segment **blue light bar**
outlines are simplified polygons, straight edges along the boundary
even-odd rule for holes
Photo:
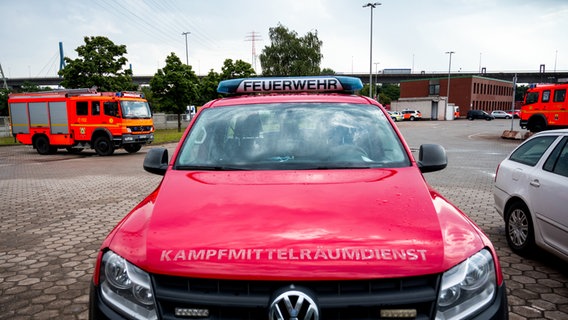
[[[359,78],[343,76],[306,76],[304,77],[282,77],[260,78],[249,78],[226,80],[220,82],[217,89],[217,93],[232,94],[270,93],[314,92],[346,92],[351,93],[364,87]]]

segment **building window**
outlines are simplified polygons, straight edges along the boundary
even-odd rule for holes
[[[440,85],[438,84],[432,84],[430,85],[429,86],[429,95],[439,95],[440,87]]]

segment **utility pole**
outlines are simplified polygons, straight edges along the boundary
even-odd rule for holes
[[[449,51],[444,53],[449,54],[449,69],[448,73],[447,90],[447,97],[446,106],[446,110],[445,114],[447,113],[447,109],[449,106],[450,87],[451,73],[451,60],[452,54],[456,53],[453,51]]]
[[[517,75],[515,72],[515,76],[513,78],[513,92],[512,97],[511,116],[511,125],[510,130],[513,131],[514,122],[515,116],[515,106],[516,100],[515,102],[516,94],[517,79]]]
[[[188,58],[188,43],[187,36],[192,33],[190,32],[183,32],[182,35],[185,36],[185,40],[186,54],[186,65],[189,65]]]
[[[370,7],[371,11],[370,18],[370,51],[369,82],[369,97],[372,98],[373,73],[372,64],[373,58],[372,53],[373,27],[373,11],[376,7],[377,6],[381,5],[381,3],[376,2],[374,3],[368,3],[364,5],[363,4],[363,8]]]
[[[245,41],[250,41],[252,44],[252,57],[251,61],[252,65],[256,72],[256,56],[257,58],[255,47],[255,42],[258,40],[263,40],[260,38],[260,34],[254,31],[252,31],[245,37]]]

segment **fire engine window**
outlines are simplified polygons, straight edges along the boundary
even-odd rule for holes
[[[118,104],[115,102],[104,102],[104,114],[110,116],[118,116]]]
[[[88,102],[87,102],[80,101],[76,102],[76,114],[81,116],[88,115]]]
[[[543,90],[542,102],[549,102],[550,98],[550,90],[545,90],[544,92]]]
[[[555,90],[554,95],[554,102],[564,102],[565,100],[566,93],[566,89],[562,89],[558,90]]]
[[[100,115],[100,102],[98,101],[94,101],[93,100],[92,105],[91,115],[96,116]]]
[[[537,92],[529,92],[527,95],[526,100],[526,104],[532,104],[538,102],[539,93]]]

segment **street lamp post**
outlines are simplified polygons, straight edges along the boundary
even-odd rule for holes
[[[375,64],[375,90],[377,97],[376,101],[380,100],[378,98],[378,91],[377,87],[378,83],[378,66],[380,63],[378,62],[373,63]]]
[[[186,64],[189,65],[188,60],[188,43],[187,36],[192,32],[183,32],[182,35],[185,36],[185,40],[186,54]]]
[[[372,98],[372,87],[373,81],[372,76],[373,78],[372,62],[373,58],[372,53],[372,45],[373,35],[372,37],[373,31],[373,9],[377,6],[381,5],[381,3],[376,2],[374,3],[368,3],[364,5],[363,4],[363,8],[370,7],[371,11],[370,20],[370,61],[369,82],[369,97]]]
[[[451,72],[451,60],[452,54],[456,53],[453,51],[449,51],[444,53],[449,54],[449,69],[448,73],[447,90],[447,94],[446,111],[449,105],[450,88]]]

